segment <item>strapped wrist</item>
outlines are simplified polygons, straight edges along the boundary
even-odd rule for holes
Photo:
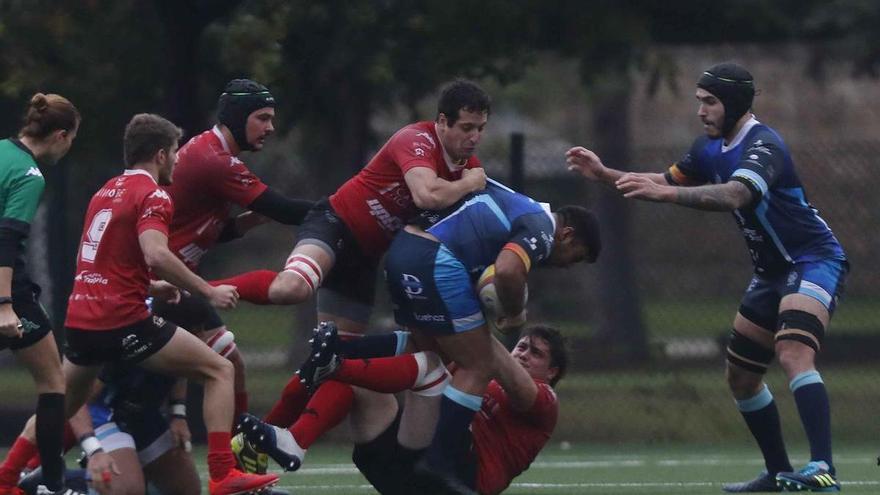
[[[174,401],[170,401],[170,415],[172,418],[183,419],[187,419],[186,406],[183,401],[172,400]]]
[[[85,436],[79,440],[80,445],[88,458],[92,457],[95,453],[104,451],[101,442],[92,434],[89,435]]]

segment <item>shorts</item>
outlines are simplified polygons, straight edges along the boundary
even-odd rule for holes
[[[49,318],[44,308],[39,302],[37,293],[18,293],[14,294],[13,310],[21,321],[22,329],[22,338],[0,336],[0,350],[7,349],[15,351],[32,346],[41,340],[52,331],[52,326]]]
[[[392,243],[385,261],[386,280],[392,300],[396,322],[409,328],[424,330],[437,335],[449,335],[473,330],[486,324],[477,295],[474,290],[469,273],[461,262],[441,243],[403,231],[397,235]]]
[[[192,333],[196,334],[224,326],[224,322],[215,309],[204,297],[188,293],[181,292],[180,302],[173,304],[153,298],[150,304],[152,313],[163,318]]]
[[[849,270],[849,264],[846,260],[826,259],[816,261],[796,263],[786,272],[771,276],[755,274],[752,279],[741,301],[739,312],[748,320],[769,331],[776,332],[780,300],[790,294],[802,294],[820,301],[832,316],[845,286],[845,280]]]
[[[375,298],[375,289],[378,261],[364,254],[359,246],[350,230],[333,209],[327,198],[322,198],[312,207],[299,228],[297,245],[310,244],[321,247],[333,257],[334,267],[325,277],[317,293],[317,308],[319,313],[326,313],[347,318],[359,322],[367,323]]]
[[[65,327],[66,336],[65,355],[72,363],[82,366],[92,366],[115,362],[138,363],[156,353],[170,341],[177,327],[159,316],[152,316],[122,328],[107,330],[84,330]]]
[[[158,409],[153,408],[143,411],[137,416],[126,418],[114,416],[112,409],[103,404],[89,403],[89,410],[92,417],[96,437],[101,441],[102,446],[106,452],[127,448],[135,449],[138,453],[139,460],[142,466],[146,466],[170,450],[175,447],[168,422]]]

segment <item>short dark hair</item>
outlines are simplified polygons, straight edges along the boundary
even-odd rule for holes
[[[170,121],[156,114],[141,113],[134,116],[126,126],[124,136],[124,154],[125,164],[129,167],[142,162],[150,161],[158,151],[163,149],[167,150],[180,140],[183,131]]]
[[[37,139],[43,139],[56,130],[62,130],[71,131],[77,128],[81,119],[79,112],[73,104],[66,98],[57,94],[51,94],[36,93],[31,98],[23,118],[22,127],[19,132],[19,136]]]
[[[459,110],[463,110],[471,112],[490,113],[491,107],[491,99],[488,94],[482,88],[472,81],[461,79],[457,79],[444,86],[441,91],[438,103],[438,118],[441,113],[445,115],[447,120],[448,125],[453,126],[459,117]]]
[[[571,227],[574,231],[575,239],[585,245],[587,249],[587,262],[591,263],[595,262],[601,251],[602,246],[598,219],[594,213],[584,207],[573,205],[566,205],[555,211],[562,222],[564,226]]]
[[[550,366],[559,369],[554,378],[550,380],[550,385],[555,386],[558,382],[566,373],[568,365],[567,339],[556,329],[552,327],[543,325],[532,325],[524,329],[521,334],[521,338],[527,337],[532,338],[536,337],[542,339],[547,343],[550,356]]]

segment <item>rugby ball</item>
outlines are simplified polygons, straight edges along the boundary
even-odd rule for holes
[[[476,289],[486,319],[494,324],[498,317],[505,316],[502,312],[500,303],[499,303],[494,282],[495,272],[494,264],[487,267],[482,273],[478,279]],[[524,306],[528,299],[528,288],[526,285],[524,297]]]

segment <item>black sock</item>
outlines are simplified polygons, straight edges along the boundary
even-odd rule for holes
[[[38,449],[40,456],[43,473],[43,484],[52,491],[61,490],[63,483],[64,464],[63,457],[63,437],[65,418],[65,394],[53,393],[39,394],[36,412],[36,436]]]
[[[825,461],[829,466],[830,471],[834,473],[831,444],[830,415],[829,399],[824,384],[820,382],[801,386],[794,391],[794,396],[802,423],[810,445],[811,461]]]
[[[775,401],[771,401],[767,406],[755,411],[741,412],[764,457],[767,470],[771,475],[781,472],[787,472],[793,470],[789,460],[782,436],[780,418]]]

